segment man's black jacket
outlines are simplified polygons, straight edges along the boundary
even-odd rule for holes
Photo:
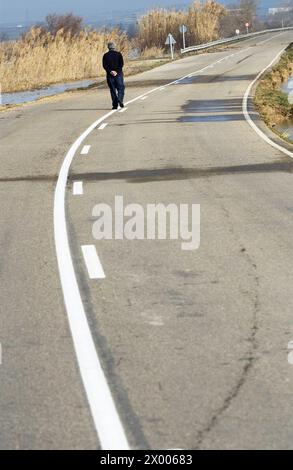
[[[117,51],[112,50],[103,55],[103,66],[109,76],[111,71],[114,71],[118,73],[118,74],[122,73],[123,65],[124,67],[124,62],[123,57],[121,53]]]

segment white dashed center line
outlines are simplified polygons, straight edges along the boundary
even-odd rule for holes
[[[103,279],[106,277],[101,263],[97,253],[96,248],[94,245],[85,245],[81,247],[82,249],[83,255],[88,272],[90,279]]]
[[[60,277],[69,324],[81,376],[96,430],[102,450],[129,450],[130,446],[110,389],[107,379],[100,360],[88,321],[73,263],[73,258],[70,247],[66,213],[66,191],[71,164],[81,145],[96,128],[104,129],[107,124],[102,122],[114,115],[116,111],[112,110],[92,123],[76,140],[69,149],[63,161],[59,174],[55,191],[54,208],[54,231],[56,251]],[[91,279],[102,279],[106,277],[96,250],[95,246],[87,245],[81,247],[84,259]],[[246,93],[243,103],[243,111],[247,119],[250,119],[247,108],[247,103],[252,83]],[[148,94],[164,89],[175,82],[171,82],[163,86],[152,89]],[[127,105],[138,101],[145,95],[141,95],[128,101]],[[229,57],[241,54],[252,46],[230,55]],[[202,73],[207,67],[195,71],[194,76]],[[182,80],[189,75],[185,75]],[[292,152],[288,152],[290,157]]]
[[[90,145],[86,145],[82,148],[81,155],[86,155],[88,154],[91,147]]]
[[[74,182],[73,187],[73,195],[83,195],[83,182],[79,181],[81,182]]]

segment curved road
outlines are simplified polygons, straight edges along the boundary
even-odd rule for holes
[[[76,93],[0,113],[1,126],[0,211],[1,223],[0,306],[0,339],[2,350],[0,409],[1,422],[0,449],[69,449],[126,448],[163,449],[293,449],[293,366],[288,363],[288,344],[293,338],[293,250],[292,145],[284,151],[271,145],[249,126],[243,112],[243,97],[256,76],[292,41],[292,33],[265,35],[216,52],[187,57],[127,80],[127,110],[110,114],[108,90],[102,89]],[[94,207],[101,202],[113,208],[116,195],[124,197],[124,204],[201,204],[201,245],[197,251],[182,251],[180,240],[95,240],[92,231],[96,220]],[[249,100],[248,107],[253,120],[258,120]]]

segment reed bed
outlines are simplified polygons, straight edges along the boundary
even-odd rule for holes
[[[107,44],[109,40],[115,41],[120,51],[127,57],[130,46],[127,36],[119,30],[98,32],[94,31],[81,31],[78,35],[72,36],[60,29],[54,37],[50,33],[46,33],[40,28],[32,28],[29,33],[20,40],[12,42],[0,44],[0,81],[3,92],[20,91],[39,88],[54,83],[72,81],[87,78],[93,78],[104,75],[101,62],[102,56],[107,49]]]
[[[21,40],[0,43],[0,80],[2,92],[22,91],[32,89],[40,88],[51,84],[104,76],[104,71],[102,67],[102,57],[107,48],[107,44],[110,40],[115,42],[118,48],[123,54],[127,63],[126,71],[133,70],[128,59],[129,51],[133,48],[138,48],[141,52],[140,60],[164,58],[166,36],[171,32],[177,40],[177,51],[181,44],[181,35],[179,31],[179,26],[184,23],[188,27],[187,42],[192,45],[216,39],[219,34],[219,26],[220,20],[225,14],[225,9],[215,1],[209,0],[202,4],[197,0],[185,11],[171,11],[160,9],[153,10],[139,19],[137,36],[134,40],[130,41],[125,33],[117,29],[110,31],[105,30],[99,31],[83,29],[76,34],[72,34],[65,29],[60,29],[54,33],[39,27],[33,27]],[[74,15],[67,15],[72,19]],[[145,68],[140,65],[140,70]]]
[[[165,43],[168,34],[171,32],[180,48],[182,44],[182,36],[179,30],[180,25],[185,24],[188,29],[186,37],[188,45],[194,45],[214,40],[219,37],[219,28],[221,18],[226,14],[225,8],[216,2],[209,0],[202,4],[197,0],[190,7],[187,11],[171,11],[164,9],[155,9],[140,18],[138,25],[138,44],[141,49],[146,49],[154,47],[162,47]]]

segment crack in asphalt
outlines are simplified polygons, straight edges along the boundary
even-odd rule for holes
[[[255,354],[258,347],[256,336],[259,327],[258,324],[258,315],[260,308],[260,303],[259,292],[260,282],[257,270],[257,266],[254,262],[244,246],[238,239],[238,243],[240,243],[240,251],[245,258],[252,269],[254,282],[253,303],[252,326],[251,324],[250,335],[247,339],[250,344],[248,355],[244,360],[245,362],[240,376],[237,382],[227,395],[222,404],[214,413],[204,428],[197,433],[196,442],[192,450],[200,450],[206,437],[218,423],[221,417],[237,397],[246,382],[250,372],[256,360]],[[230,221],[230,214],[227,208],[221,202],[222,209],[229,221]],[[231,232],[237,237],[232,224],[230,222]]]

